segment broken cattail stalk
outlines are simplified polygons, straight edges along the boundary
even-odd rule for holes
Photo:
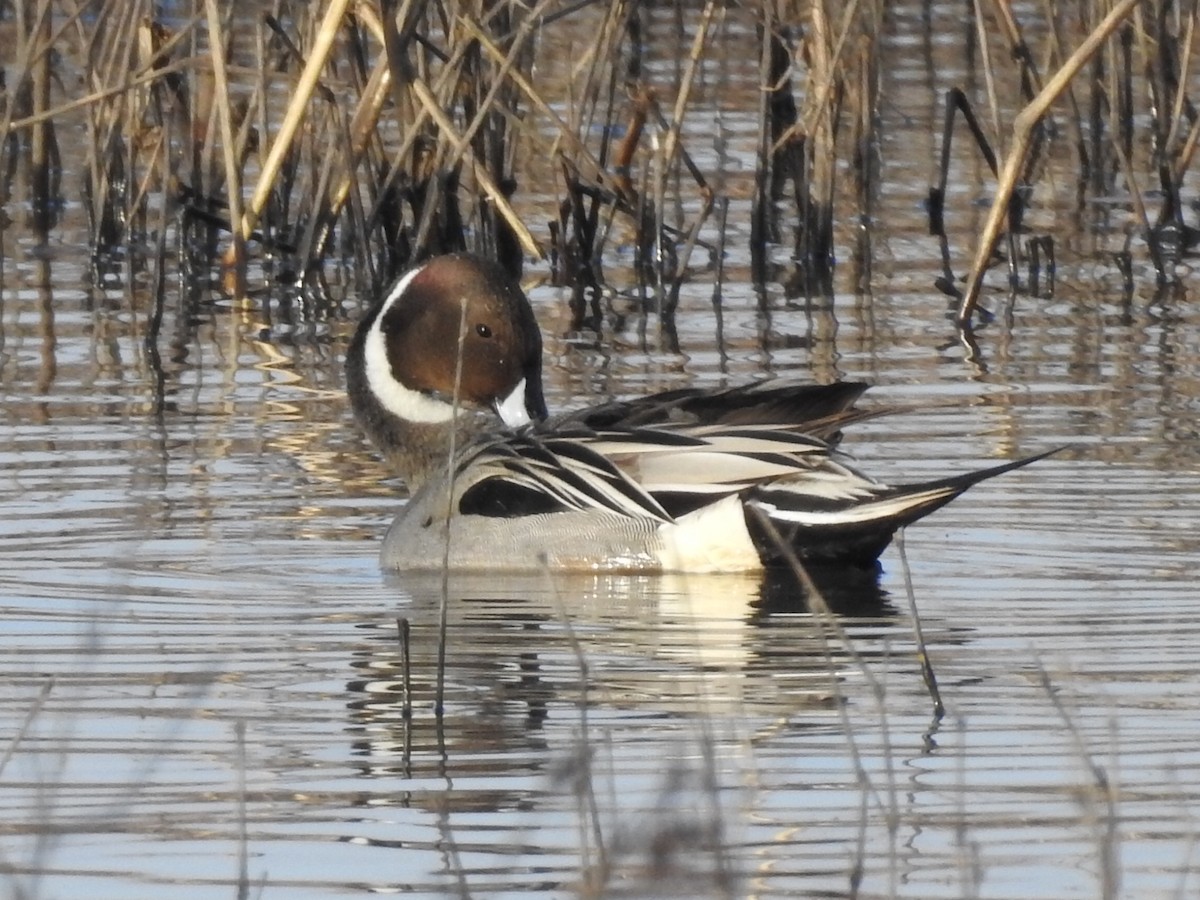
[[[1023,169],[1035,130],[1050,107],[1075,75],[1142,0],[1120,0],[1061,67],[1033,100],[1022,109],[1013,121],[1013,141],[1003,166],[994,199],[978,243],[966,289],[956,315],[956,322],[962,330],[968,328],[977,304],[983,277],[1005,221],[1016,184]]]

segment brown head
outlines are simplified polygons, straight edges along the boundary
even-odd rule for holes
[[[541,335],[529,304],[521,290],[498,265],[466,254],[437,257],[400,276],[380,305],[364,318],[351,345],[347,360],[352,401],[363,419],[362,403],[376,402],[386,413],[409,422],[445,422],[451,420],[455,394],[461,408],[493,408],[510,425],[516,426],[547,417],[541,384]]]

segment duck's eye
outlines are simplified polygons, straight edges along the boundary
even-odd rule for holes
[[[490,338],[492,335],[492,330],[487,324],[477,324],[475,327],[476,334],[483,338]]]

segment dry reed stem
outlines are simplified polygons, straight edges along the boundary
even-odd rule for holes
[[[1105,900],[1115,900],[1119,895],[1119,862],[1116,850],[1117,825],[1120,820],[1118,809],[1120,793],[1103,767],[1094,760],[1079,726],[1069,713],[1063,701],[1061,691],[1056,688],[1040,659],[1035,659],[1035,668],[1039,683],[1055,711],[1059,716],[1078,756],[1092,778],[1094,791],[1080,792],[1080,802],[1091,809],[1093,820],[1106,826],[1100,842],[1101,896]],[[1098,814],[1093,807],[1098,795],[1104,810]]]
[[[389,183],[399,170],[403,160],[421,134],[421,128],[426,121],[433,121],[453,151],[448,159],[439,160],[441,167],[452,168],[464,158],[476,184],[519,241],[525,253],[537,257],[544,255],[540,245],[528,230],[483,165],[476,157],[470,142],[496,108],[495,98],[510,76],[525,42],[533,34],[532,19],[527,19],[518,30],[512,51],[505,55],[492,45],[499,70],[472,120],[461,135],[444,111],[451,103],[436,98],[440,95],[448,98],[457,87],[461,74],[462,61],[469,48],[469,42],[459,42],[452,57],[448,58],[432,90],[424,78],[409,72],[408,61],[390,61],[389,66],[400,70],[403,77],[392,82],[397,86],[407,86],[409,91],[401,93],[406,102],[410,96],[417,101],[412,120],[408,125],[406,138],[394,157],[396,161],[384,184]],[[391,53],[390,29],[371,12],[364,14],[364,21]],[[460,18],[457,23],[469,32],[482,36],[483,30],[472,19]],[[433,209],[433,204],[426,204],[426,217],[418,236],[418,243]]]
[[[1187,75],[1194,46],[1196,17],[1197,13],[1196,4],[1193,2],[1191,14],[1187,19],[1186,36],[1180,43],[1183,51],[1179,62],[1178,83],[1169,120],[1170,124],[1169,130],[1163,141],[1163,148],[1172,148],[1178,137],[1178,130],[1185,117],[1185,107],[1187,100],[1187,93],[1183,86],[1187,84]]]
[[[358,166],[369,147],[389,92],[391,75],[385,58],[381,57],[374,66],[370,77],[352,117],[349,127],[349,148],[345,162],[345,175],[333,193],[329,205],[330,216],[337,216],[343,208],[354,184],[352,173]]]
[[[1021,84],[1022,99],[1029,103],[1043,89],[1042,80],[1033,62],[1028,46],[1012,11],[1011,4],[1008,0],[993,0],[992,7],[1001,26],[1013,56],[1020,62],[1022,75]]]
[[[271,194],[285,158],[290,151],[296,134],[305,117],[308,105],[331,51],[351,0],[330,0],[309,56],[300,76],[295,92],[268,154],[255,189],[240,221],[240,235],[243,241],[250,238]]]
[[[557,130],[558,135],[567,145],[573,156],[571,163],[577,170],[582,162],[586,177],[617,194],[620,190],[620,181],[608,174],[600,162],[580,139],[575,131],[564,122],[523,74],[512,70],[508,75],[509,80],[520,90],[541,116],[545,117]],[[503,63],[505,56],[489,37],[471,21],[464,24],[482,49],[498,63]]]
[[[613,154],[613,165],[617,185],[625,199],[629,201],[636,197],[637,191],[632,181],[633,162],[648,120],[653,100],[652,95],[648,89],[641,87],[636,90],[631,98],[632,108],[624,135],[615,147]]]
[[[407,617],[397,617],[396,622],[401,655],[402,677],[402,715],[405,720],[411,719],[413,707],[412,698],[411,661],[411,623]]]
[[[1121,171],[1125,178],[1128,192],[1136,216],[1142,227],[1143,233],[1155,267],[1161,277],[1164,273],[1164,263],[1161,257],[1157,241],[1153,235],[1148,213],[1143,199],[1140,187],[1128,156],[1114,135],[1112,142],[1114,152],[1117,154]]]
[[[945,707],[941,697],[936,675],[929,657],[921,619],[912,582],[911,572],[906,553],[904,541],[904,529],[901,527],[894,540],[903,570],[905,590],[917,649],[917,657],[924,682],[933,704],[933,717],[938,722],[944,717]]]
[[[45,704],[56,683],[55,677],[51,676],[44,681],[37,695],[34,699],[21,722],[14,731],[5,748],[3,755],[0,755],[0,774],[2,774],[9,761],[11,760],[17,749]]]
[[[674,277],[664,310],[668,317],[673,316],[680,291],[692,253],[699,240],[700,231],[714,208],[714,194],[700,170],[685,149],[678,147],[679,156],[699,189],[702,207],[684,238],[682,250],[677,254]],[[686,102],[697,71],[701,52],[706,41],[714,8],[710,1],[704,10],[705,18],[694,42],[688,65],[685,70],[683,82],[685,89],[681,90],[674,109],[672,125],[668,131],[668,140],[664,149],[664,159],[670,162],[674,157],[686,109]]]
[[[456,154],[465,157],[475,182],[515,234],[527,254],[539,258],[545,256],[540,245],[520,220],[504,195],[488,173],[485,166],[480,163],[468,141],[462,137],[444,112],[440,103],[421,79],[411,83],[411,89],[430,117],[438,127],[440,132],[449,142]]]
[[[838,35],[830,48],[829,43],[827,17],[821,0],[814,0],[811,7],[812,34],[810,44],[818,48],[818,58],[810,62],[809,71],[810,84],[806,90],[806,105],[809,115],[789,127],[771,146],[770,153],[774,155],[798,136],[804,134],[811,135],[823,126],[828,125],[831,107],[837,101],[831,101],[831,94],[840,88],[845,74],[842,65],[842,56],[859,7],[859,0],[853,0],[844,9]],[[814,78],[818,84],[815,91],[811,90]]]
[[[672,121],[663,144],[663,158],[669,164],[674,158],[687,108],[698,70],[698,65],[712,29],[715,7],[713,0],[708,0],[702,10],[699,23],[689,52],[680,82],[672,115]]]
[[[549,155],[558,158],[569,197],[561,206],[564,216],[577,223],[574,237],[566,231],[567,218],[562,221],[563,232],[555,232],[556,247],[570,259],[578,255],[577,264],[593,265],[598,263],[601,248],[618,210],[632,217],[639,232],[644,232],[643,220],[639,211],[639,193],[625,175],[632,162],[641,131],[640,125],[654,105],[640,90],[635,96],[634,121],[621,145],[627,158],[614,160],[614,173],[610,175],[606,164],[615,107],[612,96],[616,77],[616,65],[611,65],[607,127],[603,128],[599,156],[594,155],[577,135],[589,131],[599,109],[600,75],[604,63],[614,58],[625,7],[619,4],[611,8],[602,28],[600,40],[588,50],[579,68],[587,69],[587,79],[580,99],[570,105],[571,122],[564,122],[523,74],[516,70],[508,71],[508,79],[528,100],[536,112],[557,129]],[[485,53],[503,66],[507,58],[475,23],[465,22],[466,26]],[[597,228],[597,215],[601,203],[609,206],[603,227]],[[684,150],[682,155],[689,170],[698,171]],[[660,152],[654,158],[657,164],[663,160]],[[662,205],[654,204],[655,216]],[[590,198],[591,204],[584,203],[584,197]]]
[[[0,122],[0,134],[7,134],[37,125],[78,109],[92,106],[111,97],[119,96],[133,89],[153,82],[168,72],[178,72],[197,65],[197,60],[185,60],[175,64],[140,74],[110,88],[93,91],[89,94],[20,118]],[[28,53],[12,67],[20,73],[32,63]],[[18,84],[12,85],[8,92],[16,95],[20,77],[18,73]],[[49,41],[55,42],[63,29],[59,29]],[[12,115],[12,104],[5,109],[5,116]]]
[[[522,21],[515,34],[510,39],[510,50],[503,58],[498,60],[498,68],[490,77],[491,83],[486,93],[478,102],[478,108],[473,119],[464,130],[461,139],[464,144],[469,144],[494,110],[507,113],[497,101],[501,89],[507,86],[510,73],[517,68],[519,55],[524,51],[526,43],[535,33],[534,23],[542,10],[551,0],[543,0]],[[479,26],[472,20],[460,16],[459,25],[469,30],[479,30]],[[452,166],[456,165],[461,157],[461,150],[447,162]]]
[[[602,824],[592,776],[591,757],[586,750],[577,755],[583,766],[585,779],[576,779],[577,785],[581,780],[584,790],[577,789],[577,794],[582,794],[587,808],[587,824],[591,826],[591,838],[598,850],[599,864],[592,864],[590,857],[590,848],[584,823],[580,823],[581,850],[584,856],[582,868],[592,876],[589,883],[598,873],[600,885],[607,884],[611,863]],[[551,570],[547,562],[543,559],[542,575],[555,601],[555,606],[580,672],[580,693],[577,706],[580,720],[580,746],[587,749],[591,747],[588,711],[590,706],[590,666],[574,628]]]
[[[474,149],[458,132],[428,87],[422,80],[417,80],[409,87],[456,153],[465,157],[473,179],[521,243],[524,252],[539,259],[546,255],[513,208],[483,164],[476,158]]]
[[[839,53],[844,46],[845,30],[836,41],[831,40],[830,25],[822,3],[814,2],[812,6],[810,38],[808,44],[810,55],[810,79],[815,76],[820,87],[813,97],[806,90],[804,122],[806,135],[805,150],[810,193],[817,198],[815,219],[809,214],[809,224],[817,224],[817,248],[825,237],[826,215],[831,217],[836,173],[836,146],[837,114],[833,110],[841,106],[842,84]],[[805,257],[814,259],[811,229],[806,225],[805,230],[810,252]],[[845,12],[852,13],[857,4],[853,2]]]
[[[399,175],[418,141],[423,137],[425,128],[430,120],[430,114],[427,108],[413,108],[410,93],[400,89],[406,81],[402,78],[398,81],[392,77],[393,62],[388,61],[388,79],[393,91],[395,101],[398,107],[406,110],[404,121],[407,127],[400,144],[392,153],[393,162],[387,174],[377,186],[379,194],[383,194]],[[434,84],[435,92],[442,93],[450,88],[446,87],[457,81],[462,57],[468,48],[465,43],[457,47],[452,57],[448,59]],[[395,29],[384,29],[378,18],[368,15],[364,19],[380,39],[386,43],[391,39],[387,37]],[[373,217],[377,210],[373,208],[368,218]]]
[[[1180,182],[1190,167],[1200,138],[1200,115],[1193,122],[1186,139],[1173,166],[1172,175],[1176,182]]]
[[[1005,159],[995,196],[979,240],[967,286],[955,317],[960,329],[968,328],[977,303],[983,277],[1009,211],[1009,204],[1021,172],[1036,129],[1049,108],[1081,68],[1104,44],[1107,39],[1142,0],[1121,0],[1064,63],[1041,91],[1018,113],[1013,123],[1013,142]]]
[[[976,40],[981,56],[985,87],[991,118],[992,130],[992,142],[998,145],[1001,139],[1002,131],[1000,120],[1000,109],[995,74],[986,24],[983,16],[979,13],[978,7],[974,18],[976,29]]]
[[[130,220],[139,208],[130,202],[128,183],[136,171],[135,158],[144,132],[138,127],[155,87],[144,87],[87,108],[86,119],[93,142],[87,160],[92,196],[89,210],[94,224],[94,244],[101,246],[115,245],[132,227]],[[89,70],[91,84],[100,87],[109,82],[124,80],[142,49],[141,32],[136,23],[137,4],[129,4],[114,27],[99,30],[93,37],[92,47],[102,64]],[[136,195],[139,200],[144,196],[142,185],[148,190],[152,182],[153,169],[148,168]],[[123,196],[113,196],[121,187]]]
[[[632,3],[620,0],[610,5],[599,32],[599,39],[588,45],[574,69],[580,71],[586,69],[587,75],[580,95],[569,108],[570,128],[563,128],[564,137],[589,133],[596,125],[600,97],[603,87],[601,76],[607,65],[609,71],[608,106],[609,117],[604,124],[611,124],[617,85],[616,61],[619,57],[619,47],[623,35],[627,30],[637,9]],[[608,139],[606,134],[598,161],[601,170],[607,160]]]
[[[451,524],[454,517],[454,495],[457,471],[457,449],[458,427],[450,427],[449,432],[446,475],[448,480],[443,538],[443,555],[441,569],[441,582],[438,627],[436,703],[437,718],[441,720],[445,711],[445,682],[447,651],[451,536]],[[460,324],[458,332],[455,373],[451,403],[451,422],[457,423],[460,403],[467,325],[468,298],[460,297]]]
[[[415,192],[407,166],[431,173],[423,206],[414,200],[417,238],[442,221],[437,198],[454,208],[459,177],[472,179],[483,222],[504,224],[527,255],[542,256],[539,240],[516,216],[505,177],[516,151],[547,149],[564,174],[560,227],[576,232],[555,236],[556,250],[588,240],[580,255],[597,263],[616,216],[631,216],[642,253],[655,253],[658,278],[674,262],[672,292],[677,291],[714,204],[712,192],[685,147],[682,132],[724,8],[711,0],[697,11],[689,52],[681,57],[672,108],[665,117],[653,102],[634,106],[635,116],[657,117],[662,143],[652,149],[644,136],[629,135],[618,163],[632,168],[641,158],[643,186],[613,170],[614,126],[628,115],[622,83],[650,92],[658,85],[637,68],[647,19],[637,4],[618,2],[605,6],[593,42],[581,49],[563,92],[571,97],[567,113],[557,112],[527,70],[535,35],[547,35],[549,23],[587,5],[577,4],[548,15],[554,0],[524,6],[503,2],[482,10],[460,3],[387,2],[389,22],[367,0],[303,4],[300,28],[315,35],[310,55],[264,49],[260,24],[258,66],[240,69],[218,48],[208,61],[195,54],[199,19],[206,13],[210,35],[219,20],[217,0],[193,3],[199,14],[173,35],[149,34],[148,0],[114,6],[98,28],[85,29],[75,7],[49,33],[86,46],[88,96],[54,107],[26,109],[7,102],[0,111],[6,135],[89,104],[94,222],[107,215],[108,234],[137,232],[158,179],[169,198],[190,159],[191,220],[210,229],[202,239],[215,243],[214,226],[227,227],[214,194],[223,194],[234,236],[233,259],[245,265],[245,241],[278,201],[279,221],[264,224],[290,252],[289,221],[302,221],[309,231],[301,248],[325,250],[338,235],[369,270],[374,250],[389,255],[392,223],[410,237],[406,200]],[[766,151],[781,151],[798,135],[804,137],[805,160],[760,158],[765,170],[794,181],[801,214],[798,251],[832,259],[832,207],[837,198],[838,115],[855,100],[855,150],[869,133],[870,66],[878,49],[871,18],[881,7],[853,1],[846,4],[785,2],[783,25],[810,16],[806,46],[810,54],[803,116],[786,117],[766,139]],[[1196,10],[1192,7],[1150,17],[1134,35],[1158,116],[1154,138],[1172,157],[1159,171],[1165,189],[1178,188],[1200,141],[1200,122],[1187,122],[1186,78],[1196,51]],[[1067,64],[1082,65],[1078,49],[1047,86],[1037,71],[1064,48],[1054,8],[1040,5],[1052,32],[1034,62],[1009,4],[993,0],[998,32],[1018,54],[1025,119],[1018,117],[992,215],[1011,214],[1018,179],[1028,179],[1042,115],[1064,90],[1075,103]],[[309,109],[323,78],[338,61],[333,49],[343,37],[351,52],[353,115],[343,118],[339,108]],[[960,325],[969,322],[1001,225],[988,220],[957,315]],[[284,67],[299,79],[276,139],[269,141],[268,73]],[[681,162],[698,185],[703,207],[696,221],[673,224],[669,204],[677,198]],[[262,137],[260,177],[240,214],[241,176],[254,124]],[[33,59],[49,60],[45,26],[22,44],[16,82],[35,76]],[[999,113],[983,12],[975,16],[993,118]],[[1109,90],[1111,125],[1125,136],[1132,92]],[[381,121],[390,91],[396,102],[400,150],[385,149]],[[258,80],[245,116],[229,102],[229,85],[249,75]],[[398,46],[411,77],[401,81],[383,53],[372,62],[375,41]],[[54,0],[20,3],[21,22],[50,21]],[[777,4],[765,4],[755,12],[768,35],[781,34]],[[756,214],[771,221],[751,231],[757,241],[777,240],[770,200]],[[155,115],[194,125],[192,140],[153,123]],[[782,94],[792,94],[786,49],[783,68],[771,72]],[[169,58],[190,37],[194,55],[181,61]],[[1135,0],[1123,0],[1104,22],[1129,9],[1141,16]],[[1115,153],[1093,163],[1111,177]],[[432,135],[437,143],[414,165],[412,158]],[[1173,55],[1155,54],[1157,42],[1175,41]],[[1014,154],[1024,156],[1016,176],[1006,168]],[[291,43],[279,25],[263,20],[286,45]],[[871,201],[861,184],[855,198],[862,209]],[[438,47],[427,31],[443,35],[448,46]],[[1079,137],[1081,160],[1090,151]],[[301,265],[321,261],[317,251]]]
[[[866,773],[848,716],[837,678],[828,634],[833,635],[861,673],[873,697],[883,707],[884,689],[865,660],[857,651],[820,590],[794,549],[783,537],[767,514],[757,507],[748,505],[747,509],[778,549],[782,558],[803,589],[808,607],[818,625],[817,633],[820,638],[826,663],[834,677],[832,681],[833,691],[838,700],[837,709],[843,724],[855,771],[859,773],[865,791],[871,791],[879,808],[885,810],[889,808]]]
[[[246,738],[246,723],[243,718],[234,723],[235,749],[235,764],[237,779],[236,789],[237,795],[237,822],[238,826],[237,849],[237,865],[238,869],[237,884],[237,896],[242,899],[250,896],[250,884],[248,872],[249,851],[247,799],[248,792]]]
[[[150,153],[151,164],[147,165],[146,170],[137,186],[130,203],[130,208],[134,210],[142,209],[154,185],[155,175],[153,161],[166,162],[167,140],[165,130],[160,130],[156,136],[154,145]]]
[[[221,134],[227,203],[231,225],[242,220],[241,190],[242,186],[241,172],[236,155],[235,132],[230,104],[230,89],[227,76],[222,24],[216,0],[205,0],[209,27],[209,51],[212,58],[217,117]],[[247,238],[239,229],[231,228],[231,258],[228,262],[231,279],[227,287],[235,299],[242,300],[246,293],[246,264],[245,243]]]

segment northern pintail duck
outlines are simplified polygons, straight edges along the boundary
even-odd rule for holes
[[[542,340],[533,312],[522,290],[496,265],[466,254],[434,258],[403,274],[360,322],[346,355],[348,390],[356,419],[413,493],[385,536],[380,559],[385,569],[514,571],[543,569],[642,572],[753,571],[782,561],[779,537],[802,559],[871,565],[898,529],[937,509],[980,481],[1027,464],[1038,456],[939,480],[896,487],[881,484],[854,470],[834,447],[842,426],[870,415],[852,408],[867,386],[851,382],[824,385],[760,384],[715,391],[684,389],[548,417],[541,384]]]

